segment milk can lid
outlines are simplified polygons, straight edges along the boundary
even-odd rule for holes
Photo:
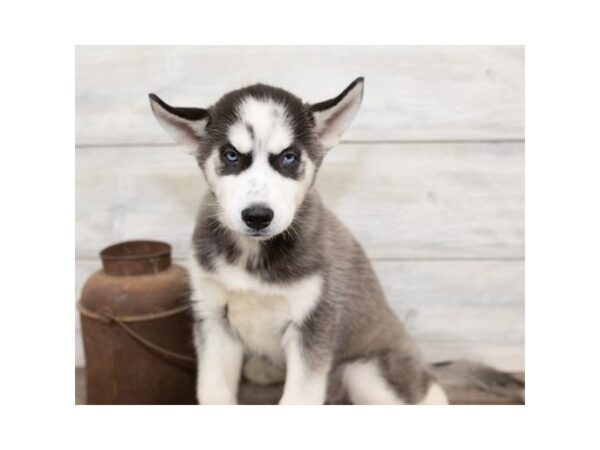
[[[110,275],[125,276],[152,274],[160,272],[169,268],[171,264],[171,246],[165,242],[146,240],[134,240],[118,243],[107,247],[100,252],[100,256],[102,260],[104,272]]]

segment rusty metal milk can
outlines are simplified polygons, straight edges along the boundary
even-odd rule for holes
[[[83,288],[79,306],[81,317],[86,363],[87,404],[196,404],[195,389],[195,360],[192,336],[192,320],[189,304],[189,292],[186,269],[171,263],[171,247],[165,243],[153,241],[128,241],[108,247],[100,253],[103,268],[89,278]]]

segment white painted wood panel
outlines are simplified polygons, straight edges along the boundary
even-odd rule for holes
[[[283,87],[302,97],[305,101],[314,102],[333,97],[360,74],[366,77],[366,88],[363,106],[345,140],[471,140],[522,139],[524,135],[524,47],[454,46],[385,46],[333,47],[329,46],[219,47],[197,46],[155,47],[78,47],[76,51],[76,143],[84,144],[170,143],[169,139],[155,121],[148,106],[147,93],[155,92],[171,103],[183,106],[208,106],[225,92],[259,81]]]
[[[317,185],[325,201],[352,230],[372,258],[522,258],[524,254],[524,152],[522,144],[513,143],[397,144],[344,144],[332,150],[324,162]],[[76,256],[84,258],[94,257],[103,247],[119,240],[138,238],[162,239],[172,243],[176,258],[186,254],[199,201],[205,189],[205,183],[193,158],[174,146],[120,147],[78,148],[76,154]]]
[[[194,160],[171,143],[149,111],[147,92],[155,92],[176,105],[207,106],[226,91],[258,81],[279,85],[313,102],[334,96],[359,74],[366,77],[365,102],[343,145],[333,150],[326,160],[317,185],[326,202],[353,231],[372,259],[393,308],[405,321],[429,360],[471,358],[487,362],[507,370],[524,370],[524,144],[524,48],[518,47],[380,47],[79,47],[76,52],[76,278],[76,298],[83,282],[100,265],[95,256],[103,246],[129,238],[161,239],[173,244],[175,258],[181,258],[186,252],[204,182]],[[76,318],[76,364],[83,364],[79,323]]]
[[[382,283],[389,301],[421,346],[427,358],[432,361],[455,358],[476,358],[509,370],[524,370],[523,350],[524,334],[523,311],[524,281],[524,262],[517,261],[375,261],[374,267]],[[76,289],[78,298],[85,279],[101,266],[98,260],[76,260]],[[84,364],[80,335],[77,339],[77,363]]]

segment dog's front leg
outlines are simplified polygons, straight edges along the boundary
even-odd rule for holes
[[[232,334],[222,319],[210,318],[202,321],[196,326],[198,353],[198,378],[197,387],[198,403],[203,404],[236,404],[238,387],[241,371],[243,356],[243,346],[237,337]]]
[[[283,340],[286,359],[286,378],[283,395],[279,403],[284,404],[324,404],[326,399],[327,381],[330,368],[330,357],[322,352],[316,352],[306,346],[306,340],[302,338],[302,330],[292,324],[286,331]]]

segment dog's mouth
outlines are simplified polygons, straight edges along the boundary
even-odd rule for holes
[[[248,238],[255,240],[261,241],[271,239],[281,233],[274,228],[270,226],[269,227],[262,229],[257,230],[249,227],[246,227],[238,231],[238,233]]]
[[[254,230],[250,230],[243,233],[247,236],[258,240],[265,240],[270,238],[273,237],[272,233],[266,231],[260,230],[262,231]]]

